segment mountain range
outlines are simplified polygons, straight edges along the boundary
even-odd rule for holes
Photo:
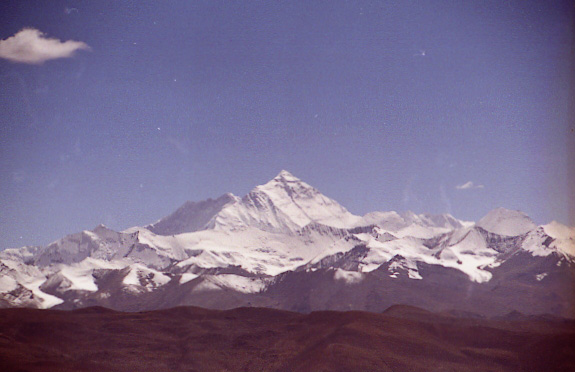
[[[256,187],[242,198],[229,193],[215,199],[186,203],[173,213],[151,224],[118,232],[99,224],[96,228],[67,236],[47,246],[30,246],[0,251],[0,307],[25,307],[67,309],[98,306],[127,311],[153,310],[188,305],[217,309],[228,309],[243,306],[267,307],[300,312],[319,310],[362,310],[380,312],[395,304],[417,306],[428,310],[485,316],[503,315],[514,311],[526,314],[547,314],[575,318],[575,229],[556,222],[538,226],[523,212],[499,208],[491,211],[477,222],[461,221],[448,214],[437,215],[389,212],[373,212],[359,217],[288,172],[282,171],[268,183]]]

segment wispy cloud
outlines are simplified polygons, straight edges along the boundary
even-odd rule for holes
[[[481,189],[484,188],[484,185],[476,185],[471,181],[466,182],[466,183],[459,185],[456,186],[456,189],[461,190],[477,189]]]
[[[16,63],[37,64],[41,64],[48,60],[71,57],[79,50],[90,50],[90,47],[84,42],[69,40],[63,42],[54,38],[47,38],[41,31],[31,28],[27,28],[20,31],[13,36],[0,41],[0,58],[6,59]]]

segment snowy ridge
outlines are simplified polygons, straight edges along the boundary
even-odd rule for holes
[[[224,208],[228,205],[238,202],[239,198],[230,193],[227,193],[216,199],[209,199],[205,201],[197,202],[198,203],[189,201],[179,208],[172,214],[159,220],[153,224],[146,226],[147,229],[159,235],[172,235],[202,230],[206,229],[211,220]]]
[[[208,227],[216,229],[239,229],[248,226],[256,227],[265,231],[292,233],[313,222],[329,226],[342,228],[356,225],[362,222],[362,218],[351,214],[343,207],[333,200],[323,195],[316,189],[286,171],[282,171],[273,179],[264,185],[256,187],[241,200],[227,206],[213,218]]]
[[[546,225],[542,226],[546,234],[555,240],[549,244],[559,251],[570,257],[575,258],[575,228],[566,226],[559,223],[554,221]]]
[[[482,228],[487,231],[495,234],[509,236],[516,236],[525,234],[537,227],[527,215],[519,211],[514,211],[503,208],[498,208],[491,211],[477,223],[477,226]]]
[[[523,249],[528,251],[537,256],[547,256],[555,253],[563,256],[570,261],[575,262],[575,228],[566,226],[554,221],[550,223],[539,227],[529,232],[523,244]]]

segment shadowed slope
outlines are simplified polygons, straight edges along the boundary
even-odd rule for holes
[[[575,368],[575,325],[572,321],[532,319],[513,321],[506,320],[466,319],[431,313],[412,307],[396,306],[382,314],[359,312],[315,312],[307,315],[263,308],[241,308],[225,311],[209,310],[191,307],[181,307],[165,310],[135,313],[116,312],[103,308],[88,308],[70,312],[64,311],[21,309],[0,309],[0,371],[275,371],[351,371],[457,370],[476,371],[566,371]]]

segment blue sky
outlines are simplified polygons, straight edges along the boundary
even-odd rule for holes
[[[117,230],[149,223],[168,214],[187,200],[201,200],[230,192],[241,196],[286,169],[359,215],[376,210],[411,210],[418,213],[450,213],[459,219],[478,220],[490,210],[499,206],[526,211],[538,224],[556,220],[573,225],[573,173],[568,173],[575,145],[569,95],[573,85],[573,7],[569,1],[493,1],[471,2],[441,1],[160,1],[47,1],[3,1],[0,9],[0,248],[46,244],[60,237],[103,223]],[[18,54],[15,42],[41,44],[51,38],[50,53]],[[19,34],[25,28],[39,31]]]

